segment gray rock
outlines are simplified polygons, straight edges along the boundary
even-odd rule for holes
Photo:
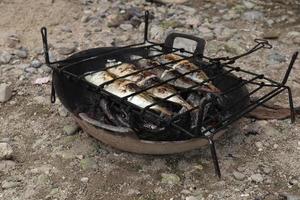
[[[268,59],[267,62],[269,65],[278,64],[285,62],[286,60],[285,56],[280,54],[279,52],[275,51],[270,51],[272,52],[268,55]]]
[[[234,171],[233,174],[234,178],[237,180],[241,181],[245,179],[245,175],[244,174],[237,171]]]
[[[262,21],[260,20],[264,19],[264,14],[262,12],[258,11],[248,11],[243,14],[243,19],[247,21],[251,22]]]
[[[216,34],[219,40],[223,40],[226,41],[233,37],[233,35],[238,31],[235,29],[224,28],[221,32],[220,34]]]
[[[83,23],[85,23],[90,22],[88,21],[92,18],[88,15],[84,15],[84,17],[83,15],[80,21]]]
[[[224,47],[226,51],[233,54],[238,55],[244,52],[244,49],[240,46],[238,42],[228,41],[229,42],[225,43]]]
[[[13,151],[12,147],[7,143],[0,143],[0,160],[9,159],[12,157]]]
[[[67,136],[73,135],[79,130],[79,126],[75,123],[67,125],[66,124],[63,128],[64,134],[69,135]]]
[[[71,43],[67,44],[64,44],[64,46],[57,47],[57,50],[59,54],[64,55],[68,55],[74,52],[75,52],[77,46],[75,45],[77,44]]]
[[[5,180],[3,181],[1,187],[2,185],[2,189],[6,189],[13,188],[20,186],[21,182],[15,181],[9,181]]]
[[[90,158],[85,158],[80,161],[80,166],[83,170],[92,169],[96,169],[98,167],[97,164],[94,159]]]
[[[230,11],[221,17],[225,20],[231,20],[239,18],[241,16],[239,14],[232,10],[230,10]]]
[[[141,193],[139,190],[135,189],[129,189],[127,193],[127,195],[131,195],[129,196],[134,195],[140,195]]]
[[[12,57],[12,55],[6,51],[0,51],[0,64],[8,64],[10,61]]]
[[[255,4],[253,2],[247,1],[243,1],[244,6],[248,9],[250,9],[254,8]]]
[[[270,167],[266,166],[265,165],[262,169],[265,174],[270,174],[272,170]]]
[[[58,109],[58,111],[59,115],[63,117],[67,117],[68,115],[68,111],[64,106],[60,106]]]
[[[286,200],[300,200],[300,196],[299,195],[287,194],[281,194],[280,196],[284,198]]]
[[[31,63],[31,65],[30,66],[34,68],[39,68],[42,64],[42,62],[40,60],[36,59],[34,59]]]
[[[133,25],[131,24],[122,24],[121,23],[120,28],[125,31],[129,31],[133,29]]]
[[[80,180],[81,182],[86,183],[90,180],[89,179],[88,177],[82,177]]]
[[[6,43],[9,48],[15,48],[19,45],[20,41],[19,36],[15,34],[11,34],[13,35],[9,35],[6,40]]]
[[[72,33],[72,29],[68,26],[67,27],[66,25],[62,27],[61,30],[63,32]]]
[[[124,21],[124,17],[120,15],[116,14],[112,14],[108,16],[107,17],[107,26],[110,27],[116,27],[123,23]]]
[[[186,200],[201,200],[201,199],[194,196],[189,196],[184,199]]]
[[[167,184],[171,185],[175,185],[180,183],[180,177],[178,175],[170,173],[162,173],[161,176],[162,177],[161,182]]]
[[[30,74],[34,73],[35,71],[36,73],[36,68],[30,67],[31,66],[27,67],[23,70],[26,72]]]
[[[264,179],[262,175],[260,174],[252,174],[254,175],[250,175],[252,176],[250,177],[253,182],[258,183],[262,183]]]
[[[153,38],[155,40],[161,40],[163,36],[163,32],[164,32],[162,27],[161,27],[157,25],[152,25],[150,29],[150,34],[151,38]]]
[[[10,85],[6,84],[0,84],[0,102],[5,102],[9,100],[11,98],[12,94],[12,90]]]
[[[280,35],[280,31],[279,30],[271,29],[272,30],[265,31],[262,36],[264,39],[278,39]]]
[[[53,70],[51,68],[44,64],[38,69],[39,73],[44,73],[48,74]]]
[[[16,163],[14,161],[10,160],[4,160],[0,161],[0,172],[8,172],[10,170],[14,169],[16,165]]]
[[[23,59],[27,58],[28,54],[28,53],[27,49],[23,48],[19,49],[18,49],[14,51],[14,54],[20,58],[24,58]]]

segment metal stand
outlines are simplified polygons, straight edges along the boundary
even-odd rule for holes
[[[215,170],[215,174],[220,178],[221,178],[221,173],[218,160],[216,152],[216,150],[214,142],[212,136],[208,136],[210,137],[207,137],[207,141],[208,139],[210,149],[213,162]]]

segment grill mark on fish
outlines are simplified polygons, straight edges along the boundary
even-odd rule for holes
[[[121,98],[125,97],[134,93],[141,90],[141,88],[132,81],[123,79],[117,79],[110,83],[104,86],[104,90],[113,94]],[[144,108],[154,103],[155,103],[155,99],[148,93],[147,92],[144,92],[137,94],[128,98],[127,101],[128,101],[142,108]],[[113,74],[112,76],[109,72],[103,71],[101,71],[85,77],[87,81],[91,82],[93,84],[98,86],[114,79]],[[168,116],[172,115],[172,112],[163,107],[159,105],[154,105],[150,107],[150,109],[155,110]]]
[[[173,62],[177,60],[182,60],[180,61],[179,61],[170,67],[171,66],[164,66],[168,68],[169,68],[170,71],[176,70],[177,71],[181,74],[184,74],[194,70],[199,69],[198,67],[189,61],[187,60],[183,60],[182,61],[183,57],[173,54],[168,54],[161,57],[162,61],[164,61],[164,63],[171,62]],[[204,71],[200,70],[185,75],[185,77],[199,84],[200,83],[209,79],[209,78]],[[202,90],[207,92],[216,93],[220,93],[220,90],[217,88],[209,81],[210,82],[206,82],[199,88]]]
[[[144,71],[130,76],[125,77],[124,79],[132,81],[134,81],[139,87],[146,88],[150,86],[155,84],[160,83],[160,81],[158,77],[157,77],[155,73],[148,71]],[[163,85],[156,86],[147,90],[150,93],[154,96],[158,98],[164,99],[176,93],[177,92],[175,88],[168,84],[161,84]],[[113,68],[112,68],[106,70],[111,73],[117,77],[120,77],[128,75],[132,73],[136,73],[138,71],[135,66],[136,65],[125,63],[121,65]],[[186,108],[191,110],[192,106],[184,100],[181,96],[177,95],[174,95],[166,100],[180,105]]]

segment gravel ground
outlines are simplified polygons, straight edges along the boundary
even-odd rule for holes
[[[206,38],[207,42],[206,54],[211,56],[236,55],[253,46],[255,38],[272,38],[273,50],[263,50],[237,62],[236,65],[262,73],[277,80],[281,80],[293,52],[300,49],[300,2],[296,0],[277,1],[237,0],[226,0],[187,1],[183,4],[153,4],[140,0],[80,0],[48,0],[44,1],[2,0],[0,4],[0,163],[0,199],[7,200],[44,199],[137,199],[141,200],[170,199],[200,200],[205,199],[249,199],[253,200],[282,199],[300,199],[300,118],[292,125],[289,120],[254,121],[244,118],[230,127],[225,136],[216,143],[222,172],[221,180],[215,176],[209,150],[205,148],[181,154],[166,156],[149,156],[132,154],[119,151],[102,144],[81,131],[59,101],[54,104],[50,104],[50,71],[44,64],[40,27],[46,26],[49,32],[50,54],[51,60],[57,60],[84,49],[100,46],[116,46],[128,44],[142,39],[143,26],[142,17],[145,10],[149,10],[156,17],[151,20],[150,33],[152,40],[162,41],[168,32],[175,30]],[[300,59],[298,59],[288,82],[292,89],[296,106],[300,104]],[[283,95],[273,101],[282,106],[287,106],[287,98]]]

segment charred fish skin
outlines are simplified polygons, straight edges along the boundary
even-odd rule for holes
[[[145,71],[138,73],[136,73],[138,71],[133,64],[129,64],[125,63],[112,69],[112,68],[108,69],[108,71],[117,77],[121,77],[134,73],[136,74],[125,77],[124,79],[129,80],[135,82],[138,86],[142,88],[146,88],[150,86],[155,84],[159,84],[160,82],[159,78],[155,75],[155,73],[149,71]],[[163,85],[156,86],[147,90],[147,91],[155,97],[162,99],[165,99],[172,102],[180,105],[186,108],[186,109],[190,109],[193,107],[187,103],[182,97],[178,95],[173,95],[177,92],[175,88],[171,87],[171,85],[167,84],[161,84]]]

